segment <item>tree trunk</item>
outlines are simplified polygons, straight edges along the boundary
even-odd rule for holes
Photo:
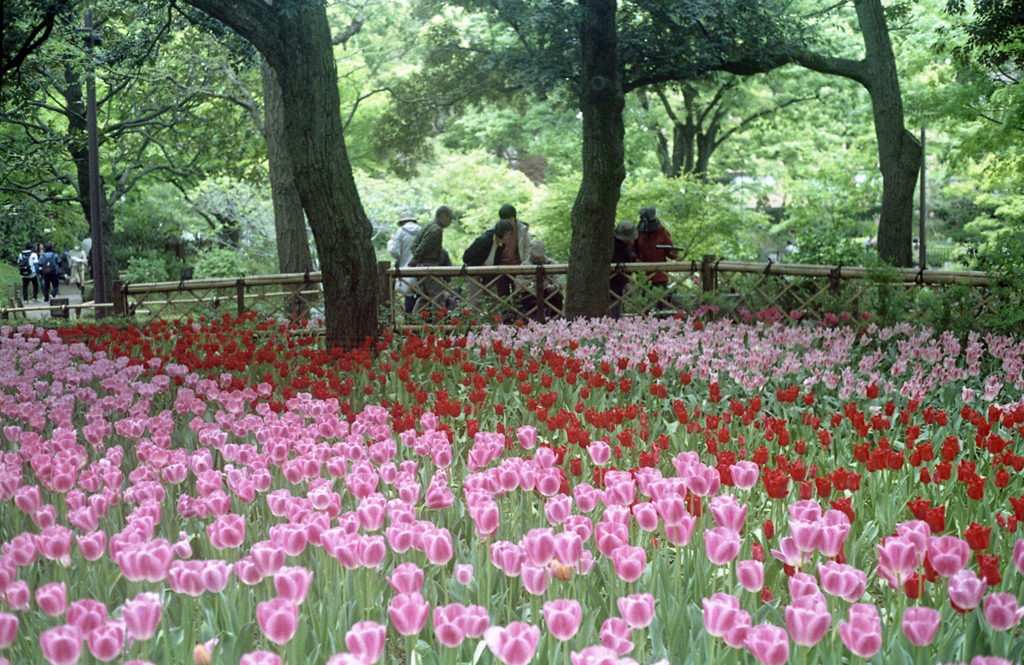
[[[304,211],[294,179],[291,162],[284,144],[284,106],[280,87],[273,69],[267,64],[265,59],[261,59],[261,73],[264,103],[264,136],[267,146],[269,173],[273,202],[279,270],[285,274],[310,272],[313,268]],[[303,287],[296,286],[287,306],[288,313],[298,318],[309,316],[309,303],[299,293]]]
[[[323,3],[268,3],[263,0],[185,0],[190,4],[233,28],[259,50],[276,73],[281,90],[284,115],[283,143],[291,159],[295,184],[318,249],[325,297],[326,339],[328,347],[352,348],[379,334],[376,260],[371,243],[372,228],[359,200],[344,141],[336,70],[326,9]]]
[[[104,181],[100,177],[100,225],[102,236],[103,273],[108,294],[111,294],[114,283],[119,280],[119,269],[114,251],[115,214],[108,200],[104,193]],[[66,103],[68,123],[68,135],[82,137],[87,135],[87,114],[83,94],[83,83],[79,74],[68,66],[65,70],[65,85],[61,92]],[[92,225],[92,214],[90,180],[88,161],[88,144],[84,140],[68,142],[69,153],[75,165],[76,186],[79,200],[86,220]],[[113,199],[119,198],[122,192],[114,192]],[[61,248],[55,247],[60,254]]]
[[[623,94],[617,61],[616,0],[580,0],[580,44],[581,48],[580,105],[583,117],[582,162],[582,182],[571,213],[572,232],[567,280],[566,316],[570,319],[582,317],[593,318],[604,316],[609,306],[609,281],[614,229],[621,184],[625,177],[624,154]]]
[[[858,0],[855,4],[864,39],[871,86],[869,90],[871,94],[880,168],[883,176],[883,193],[877,245],[880,258],[896,266],[908,267],[913,265],[912,238],[914,198],[922,156],[921,144],[905,127],[900,85],[889,34],[880,0]]]
[[[913,264],[911,244],[913,221],[913,199],[922,156],[922,149],[917,139],[906,130],[898,75],[888,29],[880,0],[854,0],[865,45],[865,58],[860,62],[808,53],[799,53],[793,59],[803,66],[826,74],[842,76],[861,83],[869,92],[872,102],[880,169],[883,177],[882,207],[878,233],[878,251],[882,259],[896,266],[907,267]]]

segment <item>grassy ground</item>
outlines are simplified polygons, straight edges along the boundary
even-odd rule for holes
[[[0,304],[6,306],[7,290],[8,285],[15,285],[20,291],[21,285],[21,278],[16,266],[3,263],[0,266]]]

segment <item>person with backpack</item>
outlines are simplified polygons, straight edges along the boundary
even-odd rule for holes
[[[43,254],[39,257],[38,268],[39,275],[42,277],[42,286],[44,302],[49,302],[50,298],[58,296],[60,267],[61,265],[61,257],[54,251],[52,243],[46,243]]]
[[[31,242],[25,243],[25,248],[18,257],[17,266],[22,279],[23,295],[23,302],[28,302],[28,287],[31,282],[33,289],[33,301],[38,300],[39,291],[38,270],[38,255],[33,251]]]

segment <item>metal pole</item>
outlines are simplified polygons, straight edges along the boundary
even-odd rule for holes
[[[103,234],[101,218],[101,193],[98,157],[98,134],[96,114],[96,98],[94,60],[93,53],[98,40],[93,28],[92,14],[91,9],[87,9],[85,15],[85,46],[89,49],[90,59],[90,70],[87,80],[87,125],[90,219],[91,224],[94,302],[99,303],[111,303],[105,277],[103,244]],[[95,309],[96,318],[104,318],[107,313],[107,307]]]
[[[919,216],[919,241],[920,267],[923,271],[926,267],[926,249],[925,226],[927,214],[926,199],[926,136],[925,127],[921,128],[921,146],[922,152],[920,172],[920,193]]]

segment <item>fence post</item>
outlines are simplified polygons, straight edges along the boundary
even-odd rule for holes
[[[535,272],[535,290],[536,296],[538,321],[541,323],[546,323],[546,311],[547,301],[546,292],[544,285],[545,270],[544,265],[537,265]]]
[[[237,312],[238,318],[241,318],[245,312],[245,285],[244,278],[239,278],[236,282]]]
[[[129,312],[128,309],[126,287],[125,282],[117,280],[113,284],[113,300],[114,314],[117,316],[128,316]]]
[[[701,271],[701,279],[702,289],[705,293],[717,291],[718,286],[717,281],[717,272],[716,265],[717,259],[716,255],[710,254],[706,254],[702,256]]]

